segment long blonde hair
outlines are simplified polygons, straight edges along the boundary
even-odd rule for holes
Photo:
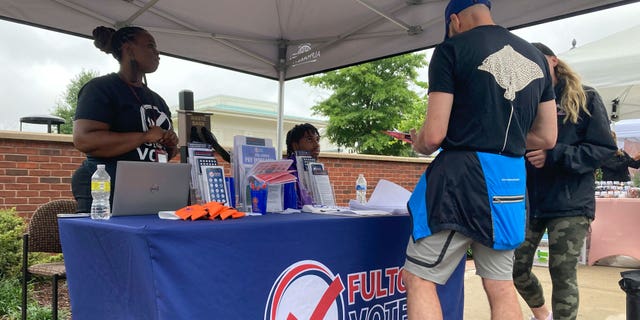
[[[614,141],[617,145],[617,136],[615,132],[615,131],[612,130],[611,133],[611,135]],[[622,150],[623,149],[617,149],[616,153],[614,154],[617,156],[623,156],[624,154]]]
[[[563,120],[564,123],[570,121],[575,124],[579,120],[580,109],[590,116],[591,115],[587,108],[586,97],[580,78],[566,63],[559,59],[554,71],[557,78],[564,80],[565,86],[560,101],[560,105],[566,114]]]

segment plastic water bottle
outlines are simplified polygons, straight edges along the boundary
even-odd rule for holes
[[[367,182],[363,174],[359,174],[359,175],[356,181],[356,199],[360,204],[364,204],[367,202],[366,197],[367,186]]]
[[[91,213],[91,218],[94,219],[106,220],[111,217],[110,206],[110,177],[105,168],[105,164],[98,164],[97,169],[92,176],[91,181],[91,192],[92,196]]]

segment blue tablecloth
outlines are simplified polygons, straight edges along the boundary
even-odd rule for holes
[[[74,320],[93,319],[311,319],[402,319],[406,312],[405,291],[399,277],[410,230],[409,216],[349,217],[304,214],[282,215],[268,214],[264,216],[222,221],[184,221],[162,220],[155,216],[115,217],[107,221],[97,221],[86,218],[59,218],[60,235],[67,269],[68,284]],[[461,319],[463,310],[463,284],[464,262],[446,285],[439,288],[445,319]]]

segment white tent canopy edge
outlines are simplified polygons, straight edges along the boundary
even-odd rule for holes
[[[638,25],[585,45],[568,51],[558,56],[568,63],[581,76],[584,83],[596,88],[602,97],[608,113],[612,121],[636,118],[640,117],[640,40],[640,23]]]
[[[443,12],[448,0],[230,0],[220,1],[198,0],[164,1],[116,0],[3,0],[0,4],[0,18],[90,38],[92,28],[101,25],[116,27],[127,25],[137,25],[149,30],[157,40],[163,54],[270,78],[279,81],[279,90],[277,136],[278,155],[282,150],[282,124],[284,81],[346,66],[394,55],[429,48],[442,41],[444,33]],[[496,23],[509,28],[521,27],[638,1],[592,0],[494,0],[492,10]]]

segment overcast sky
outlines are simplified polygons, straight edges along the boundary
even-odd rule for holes
[[[24,116],[51,114],[57,101],[61,101],[67,86],[71,80],[83,70],[93,70],[103,74],[118,71],[116,59],[96,49],[90,40],[14,23],[0,20],[0,66],[0,102],[2,113],[0,120],[0,130],[19,130],[19,119]],[[161,56],[160,67],[156,72],[147,76],[149,87],[160,94],[170,106],[178,105],[178,92],[185,89],[193,91],[196,100],[222,94],[268,101],[277,103],[278,91],[276,81],[270,80],[210,66],[169,57]],[[640,2],[628,5],[514,31],[530,42],[544,42],[558,55],[570,49],[572,40],[576,39],[578,47],[639,24],[636,19],[640,14]],[[306,117],[313,117],[308,109],[327,95],[324,91],[306,86],[300,79],[285,82],[285,114]],[[24,125],[23,131],[46,132],[46,126]],[[420,79],[427,81],[426,69],[420,73]],[[640,41],[640,35],[636,38],[628,41]],[[162,50],[162,43],[157,44]]]

